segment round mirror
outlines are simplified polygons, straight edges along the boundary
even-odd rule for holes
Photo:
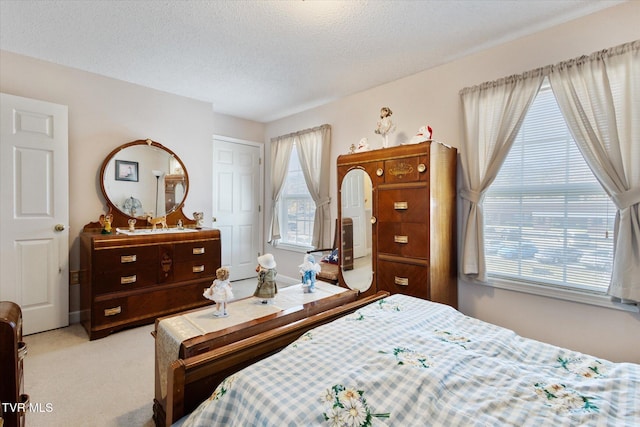
[[[150,140],[138,140],[123,145],[112,151],[103,163],[101,171],[101,187],[104,197],[111,206],[126,216],[137,218],[157,217],[167,215],[181,208],[188,192],[188,175],[183,163],[175,153],[158,143]]]
[[[364,292],[371,286],[373,279],[372,256],[372,229],[371,225],[372,211],[372,182],[369,176],[363,169],[353,169],[346,174],[341,185],[341,220],[344,258],[341,263],[342,275],[346,285],[350,288]],[[352,259],[347,255],[352,251]]]

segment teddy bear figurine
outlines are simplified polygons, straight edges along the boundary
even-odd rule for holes
[[[272,301],[277,293],[277,286],[275,278],[277,274],[276,268],[276,264],[273,254],[267,253],[257,258],[258,264],[255,271],[258,273],[258,283],[253,296],[259,298],[262,304],[267,304]]]
[[[221,267],[216,270],[216,278],[210,287],[205,289],[203,296],[208,299],[213,300],[216,304],[216,311],[212,314],[216,317],[228,317],[227,306],[227,302],[233,298],[233,295],[229,281],[230,272],[228,268],[224,267]]]

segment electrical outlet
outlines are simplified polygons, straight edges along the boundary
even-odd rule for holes
[[[79,284],[79,271],[70,271],[70,275],[69,282],[70,280],[70,285],[75,285]]]

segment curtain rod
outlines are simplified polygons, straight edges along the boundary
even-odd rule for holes
[[[308,133],[326,129],[326,128],[330,128],[330,124],[324,124],[319,126],[287,134],[271,138],[272,143],[273,142],[279,139],[286,138],[288,138],[301,135]]]
[[[549,65],[531,70],[526,72],[505,77],[492,81],[482,83],[478,85],[463,88],[459,92],[459,94],[500,86],[506,83],[510,83],[515,81],[539,76],[541,73],[546,76],[553,72],[557,68],[564,68],[583,64],[589,61],[600,60],[604,57],[619,55],[631,50],[640,50],[640,39],[634,41],[625,43],[614,47],[597,51],[589,55],[583,55],[570,60],[562,61],[553,65]]]

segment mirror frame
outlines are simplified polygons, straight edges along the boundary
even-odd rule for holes
[[[189,180],[188,173],[183,161],[170,149],[157,142],[150,139],[144,140],[136,140],[122,145],[116,148],[109,153],[103,162],[99,174],[100,188],[105,201],[107,205],[108,213],[113,215],[112,227],[128,227],[128,220],[134,218],[119,209],[107,194],[104,181],[106,169],[117,153],[129,147],[143,145],[157,148],[164,151],[177,160],[182,167],[185,179],[185,189],[182,201],[170,212],[166,214],[168,226],[175,226],[180,219],[184,225],[195,225],[196,221],[185,216],[182,210],[189,191]],[[143,228],[149,225],[146,220],[136,216],[137,223],[135,228]]]
[[[377,167],[377,163],[368,160],[369,152],[349,154],[339,156],[337,168],[338,202],[337,206],[338,210],[338,220],[336,226],[340,227],[338,247],[342,249],[342,184],[346,175],[351,171],[355,169],[361,170],[370,177],[372,188],[372,215],[375,210],[375,190],[378,184],[378,178],[375,173],[375,168]],[[377,258],[372,255],[371,266],[373,273],[370,285],[368,289],[360,292],[360,295],[364,296],[373,295],[376,291],[376,284]],[[343,273],[342,265],[340,265],[339,272],[339,284],[343,287],[349,288]],[[377,243],[375,237],[372,240],[372,254],[376,252],[376,247]],[[371,223],[373,237],[376,233],[376,223]]]

